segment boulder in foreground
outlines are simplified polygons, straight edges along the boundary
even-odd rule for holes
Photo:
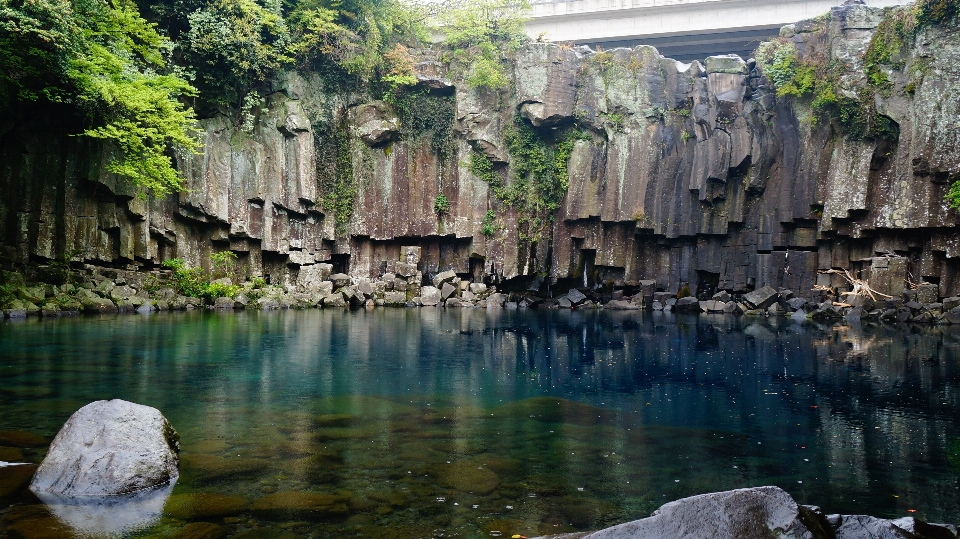
[[[83,407],[71,416],[57,435],[31,483],[30,489],[38,494],[46,494],[62,497],[97,497],[126,495],[173,483],[178,477],[179,435],[157,409],[116,399],[107,401],[97,401]]]
[[[862,516],[831,515],[826,517],[817,507],[798,505],[788,493],[777,487],[766,486],[699,495],[667,503],[654,512],[650,517],[590,533],[564,534],[550,537],[557,539],[765,539],[773,537],[784,539],[957,539],[956,529],[949,525],[927,524],[912,518],[888,520]]]

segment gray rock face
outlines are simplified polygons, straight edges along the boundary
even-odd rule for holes
[[[357,135],[366,143],[372,146],[381,144],[393,139],[399,135],[399,119],[387,104],[380,102],[375,102],[357,106],[353,111],[353,121]]]
[[[643,286],[644,304],[652,304],[651,291],[690,288],[693,295],[703,272],[718,278],[718,288],[738,294],[765,287],[789,288],[809,300],[814,283],[835,287],[845,285],[819,270],[836,269],[861,273],[878,292],[899,297],[909,273],[940,284],[923,292],[923,304],[960,294],[960,248],[957,212],[942,200],[960,169],[960,91],[955,70],[926,68],[957,65],[960,37],[953,27],[932,25],[919,31],[914,47],[901,52],[902,68],[889,71],[891,94],[875,93],[876,113],[894,121],[902,134],[897,142],[838,136],[837,121],[811,122],[808,103],[778,95],[755,63],[735,57],[716,57],[684,66],[645,46],[610,51],[604,63],[591,50],[530,42],[505,64],[517,91],[496,98],[463,85],[430,50],[414,51],[419,85],[453,97],[452,155],[442,159],[426,139],[416,140],[402,134],[394,112],[375,95],[338,94],[316,73],[286,73],[276,80],[256,130],[247,133],[236,126],[229,111],[201,120],[204,154],[177,156],[187,191],[161,199],[140,200],[102,166],[110,156],[94,143],[64,139],[55,118],[14,126],[0,155],[7,174],[0,195],[0,214],[20,217],[0,229],[0,248],[13,263],[56,258],[65,252],[82,251],[81,262],[121,265],[137,259],[158,265],[164,252],[174,252],[194,267],[205,264],[212,243],[229,242],[253,275],[270,275],[272,283],[305,288],[326,279],[318,263],[344,268],[356,279],[392,274],[408,277],[450,269],[492,282],[537,275],[581,284],[587,258],[611,273],[586,278],[613,280],[616,286]],[[464,165],[475,148],[512,174],[505,136],[517,113],[533,126],[556,128],[559,138],[576,122],[588,136],[573,143],[568,164],[568,191],[534,245],[514,208],[503,207]],[[834,8],[826,18],[795,24],[790,30],[802,58],[845,68],[843,93],[853,97],[865,82],[862,53],[877,24],[892,12],[851,4]],[[347,223],[335,223],[333,210],[317,204],[329,179],[316,176],[332,133],[312,133],[312,128],[325,126],[345,127],[353,162],[354,211]],[[443,193],[451,203],[449,214],[438,220],[430,194]],[[496,212],[496,235],[483,234],[486,212]],[[914,251],[920,264],[888,253]],[[105,296],[113,283],[106,282],[98,290]]]
[[[90,497],[126,495],[168,484],[179,478],[178,468],[179,435],[157,409],[117,399],[106,401],[97,401],[83,407],[71,416],[57,435],[31,483],[30,489],[36,493],[64,497]]]
[[[677,312],[694,313],[701,311],[700,302],[694,297],[685,297],[677,300],[673,307]]]
[[[219,297],[215,299],[213,309],[221,310],[234,309],[235,303],[233,299],[228,297]]]

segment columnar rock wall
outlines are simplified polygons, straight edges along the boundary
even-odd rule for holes
[[[662,57],[650,46],[601,52],[557,44],[531,43],[508,61],[513,85],[502,91],[472,90],[426,50],[417,66],[422,89],[434,95],[454,95],[453,152],[440,158],[427,137],[409,137],[391,107],[362,94],[332,91],[318,75],[288,74],[274,83],[252,129],[245,130],[237,114],[203,119],[204,147],[200,154],[177,153],[177,162],[187,181],[187,191],[162,199],[136,197],[134,190],[103,171],[110,154],[82,139],[59,134],[51,122],[18,126],[4,135],[0,155],[0,261],[8,266],[67,259],[98,265],[149,268],[176,256],[192,265],[209,266],[211,253],[232,249],[251,275],[270,275],[276,283],[308,287],[320,263],[362,279],[398,273],[402,246],[421,246],[419,269],[427,279],[448,269],[471,281],[528,283],[539,278],[558,287],[580,285],[635,286],[650,279],[664,292],[743,292],[765,286],[789,288],[803,297],[817,285],[844,288],[846,281],[823,270],[851,270],[881,292],[896,295],[912,283],[936,283],[941,297],[959,295],[957,214],[943,199],[960,172],[960,72],[960,36],[951,28],[924,28],[904,68],[888,72],[893,91],[877,94],[876,110],[899,125],[899,142],[850,139],[791,98],[779,98],[752,61],[717,56],[688,66]],[[518,114],[552,144],[574,125],[589,135],[574,143],[567,168],[569,187],[559,209],[543,234],[531,235],[515,207],[496,199],[490,185],[467,170],[470,152],[481,151],[509,185],[513,160],[503,136]],[[863,81],[862,54],[884,12],[850,2],[824,17],[783,30],[805,57],[825,56],[845,67],[847,92]],[[325,208],[326,158],[340,128],[350,131],[345,138],[354,198],[348,222],[335,223],[334,208]],[[450,203],[449,211],[437,213],[433,204],[441,193]],[[484,223],[489,209],[497,219]]]

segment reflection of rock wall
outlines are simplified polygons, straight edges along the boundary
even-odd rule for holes
[[[716,57],[687,66],[662,57],[652,48],[619,49],[598,55],[583,49],[532,43],[513,58],[514,86],[498,96],[444,80],[443,68],[424,54],[422,86],[435,94],[455,93],[455,155],[440,160],[427,141],[403,139],[389,106],[326,92],[320,79],[290,75],[278,83],[251,133],[224,115],[204,120],[205,146],[200,155],[177,155],[189,189],[177,197],[143,201],[102,171],[101,153],[75,139],[24,128],[5,134],[0,172],[0,239],[8,259],[20,263],[78,253],[86,261],[112,265],[151,264],[176,256],[196,265],[208,265],[210,252],[230,248],[257,274],[267,273],[295,283],[299,268],[323,262],[362,278],[392,273],[402,244],[423,247],[420,269],[427,275],[448,269],[494,280],[546,273],[556,281],[628,285],[652,278],[662,290],[723,288],[736,292],[771,284],[805,294],[816,284],[844,286],[838,277],[817,276],[818,269],[849,269],[875,281],[889,293],[898,294],[906,280],[938,283],[940,296],[959,295],[957,216],[942,199],[960,171],[960,102],[956,56],[960,37],[942,28],[923,29],[904,72],[893,71],[891,97],[878,96],[878,110],[900,125],[900,143],[849,140],[787,98],[778,100],[753,64],[734,57]],[[487,184],[469,174],[464,163],[474,148],[502,168],[511,162],[502,133],[518,113],[549,139],[575,123],[589,132],[591,141],[576,141],[569,163],[569,189],[547,238],[535,245],[523,240],[519,216],[494,198]],[[804,55],[828,54],[854,74],[862,72],[861,56],[881,13],[859,4],[834,9],[828,22],[797,24],[788,34]],[[351,222],[335,227],[332,209],[322,207],[321,156],[342,118],[347,118],[355,200]],[[486,236],[480,231],[486,210],[495,210],[497,234]],[[450,211],[438,217],[432,206],[440,193],[450,201]],[[923,79],[913,80],[913,65],[927,65]],[[912,95],[903,90],[908,81],[916,88]],[[891,263],[876,256],[898,255]]]

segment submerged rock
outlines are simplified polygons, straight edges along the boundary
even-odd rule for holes
[[[99,401],[86,405],[71,416],[57,435],[30,486],[35,493],[69,497],[117,496],[134,493],[175,482],[179,475],[178,469],[179,435],[157,409],[116,399],[107,401]]]
[[[0,466],[0,499],[17,494],[27,488],[38,466],[31,464],[15,464],[13,465],[4,465]]]
[[[330,494],[307,492],[279,492],[261,497],[254,502],[250,508],[253,513],[264,518],[281,520],[294,519],[327,520],[345,516],[349,511],[344,497]]]
[[[0,446],[7,446],[24,448],[33,447],[40,447],[47,444],[48,440],[44,437],[34,433],[23,431],[0,431]]]
[[[207,522],[195,522],[185,526],[171,536],[171,539],[220,539],[226,535],[226,531],[222,526]]]
[[[15,462],[20,461],[23,457],[23,453],[20,448],[12,447],[8,447],[0,446],[0,462]]]
[[[214,493],[186,493],[172,496],[168,499],[163,511],[168,515],[181,520],[203,520],[227,517],[241,512],[247,508],[248,502],[244,498]]]
[[[477,463],[460,461],[450,464],[443,464],[438,471],[438,481],[440,485],[455,489],[459,491],[483,495],[493,492],[500,483],[500,478],[496,473]]]

